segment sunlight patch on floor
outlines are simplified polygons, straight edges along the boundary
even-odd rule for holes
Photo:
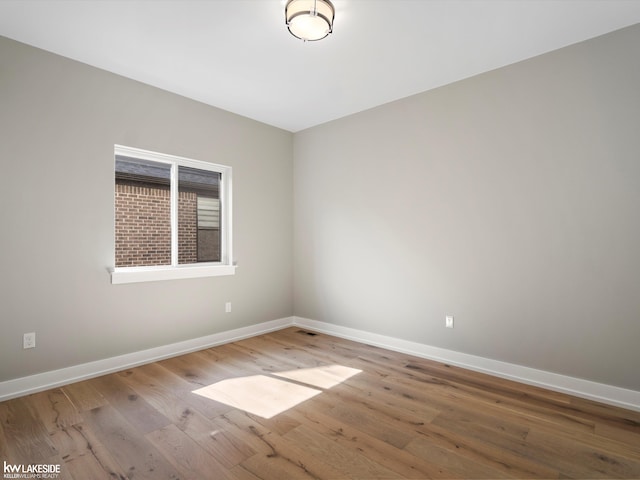
[[[317,367],[292,370],[273,374],[276,376],[292,380],[325,389],[331,388],[341,383],[355,375],[361,372],[361,370],[356,369],[340,365],[330,365]]]
[[[211,385],[192,391],[194,393],[268,419],[301,403],[321,393],[323,391],[262,375],[257,375],[224,380]]]
[[[361,372],[360,370],[339,365],[324,366],[292,370],[272,374],[280,378],[264,375],[257,375],[227,379],[202,388],[197,389],[192,392],[199,395],[267,419],[271,418],[322,393],[322,389],[327,389],[335,386]]]

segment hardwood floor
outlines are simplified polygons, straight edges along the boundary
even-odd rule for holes
[[[325,335],[290,329],[205,350],[0,403],[0,459],[11,465],[50,464],[61,465],[60,479],[191,479],[284,480],[288,479],[567,478],[640,478],[640,413],[612,407]]]

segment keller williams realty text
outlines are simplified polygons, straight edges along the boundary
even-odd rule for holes
[[[52,464],[42,464],[26,465],[8,464],[5,460],[3,470],[5,479],[29,479],[34,478],[38,479],[51,478],[57,478],[60,473],[60,465]]]

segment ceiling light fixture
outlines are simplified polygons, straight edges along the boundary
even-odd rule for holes
[[[322,39],[332,32],[335,13],[334,5],[328,0],[288,0],[285,9],[286,24],[291,34],[296,37],[305,41],[314,41]]]

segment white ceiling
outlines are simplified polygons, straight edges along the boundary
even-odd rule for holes
[[[336,10],[334,33],[322,41],[305,43],[288,34],[283,20],[285,0],[0,0],[0,35],[17,40],[293,132],[481,73],[640,22],[640,0],[333,0]]]

